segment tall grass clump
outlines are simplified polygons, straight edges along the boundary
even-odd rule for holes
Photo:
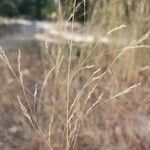
[[[35,82],[30,86],[25,82],[30,82],[24,75],[22,63],[24,59],[23,51],[19,49],[16,59],[17,64],[15,69],[8,56],[9,56],[1,47],[0,54],[1,59],[10,70],[9,74],[13,75],[21,89],[16,96],[16,100],[18,100],[19,114],[23,118],[23,126],[26,130],[22,133],[32,142],[25,142],[24,149],[37,149],[53,150],[58,149],[73,150],[88,149],[92,150],[107,149],[143,149],[148,150],[150,146],[148,140],[149,137],[145,131],[150,121],[147,117],[149,113],[149,76],[149,62],[146,61],[149,54],[149,32],[142,20],[143,16],[148,17],[148,10],[133,10],[134,5],[142,6],[135,2],[130,2],[113,0],[111,1],[97,1],[88,7],[92,6],[93,10],[90,10],[91,15],[89,20],[81,25],[81,32],[91,34],[94,38],[93,42],[89,43],[75,43],[71,40],[61,41],[57,44],[53,44],[45,41],[44,46],[41,52],[41,59],[35,59],[41,65],[37,67],[38,77],[32,77]],[[71,5],[73,11],[67,15],[70,20],[71,27],[69,29],[65,28],[64,30],[70,30],[72,35],[76,34],[75,23],[75,15],[81,4],[76,5],[76,0]],[[59,16],[58,25],[63,23],[68,25],[64,19],[61,5],[59,2]],[[149,3],[143,0],[143,8]],[[31,61],[31,67],[35,63]],[[138,134],[138,129],[142,130]],[[140,14],[141,17],[135,17]]]

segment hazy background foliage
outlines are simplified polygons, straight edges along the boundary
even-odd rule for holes
[[[0,12],[1,16],[10,17],[24,17],[32,19],[48,19],[52,13],[56,11],[55,4],[54,0],[1,0],[0,3]]]
[[[92,0],[41,0],[0,0],[0,14],[1,16],[10,17],[22,17],[32,19],[58,19],[59,15],[58,10],[59,5],[61,5],[61,14],[62,12],[64,18],[68,20],[69,16],[71,21],[71,15],[75,7],[75,20],[82,22],[85,21],[83,20],[89,21],[93,20],[95,22],[92,23],[99,23],[105,27],[107,25],[111,26],[113,25],[117,25],[121,23],[132,24],[137,24],[142,21],[144,24],[145,31],[146,31],[148,27],[147,26],[149,21],[150,9],[150,1],[146,0]]]

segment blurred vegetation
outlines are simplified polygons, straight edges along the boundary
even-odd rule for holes
[[[93,21],[94,24],[98,24],[100,22],[104,27],[107,25],[117,25],[121,23],[126,23],[130,24],[135,23],[139,23],[139,21],[144,21],[146,25],[149,20],[150,12],[150,1],[146,0],[92,0],[0,0],[0,14],[1,16],[10,17],[22,17],[32,19],[51,19],[55,18],[56,20],[59,16],[59,13],[61,13],[60,15],[64,17],[66,19],[72,20],[72,18],[77,21],[83,22],[84,21],[89,21],[89,22]],[[72,14],[72,13],[74,12],[74,18]],[[61,7],[58,6],[61,5]]]
[[[0,15],[6,17],[23,17],[31,19],[48,19],[52,18],[51,14],[56,13],[56,4],[54,0],[0,0]]]
[[[11,0],[13,1],[3,0],[5,1],[1,0],[0,5],[0,13],[2,16],[6,16],[11,17],[20,15],[19,14],[19,12],[17,6],[18,3],[15,2],[19,2],[17,1],[13,0],[15,1]]]

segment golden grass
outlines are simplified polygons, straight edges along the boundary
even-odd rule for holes
[[[142,70],[143,64],[137,60],[136,56],[139,51],[149,51],[150,47],[147,42],[149,38],[149,30],[138,38],[129,42],[124,39],[127,44],[122,46],[119,42],[108,44],[101,41],[109,36],[110,40],[117,37],[117,33],[122,33],[126,25],[121,25],[111,29],[100,39],[93,44],[89,45],[76,45],[71,41],[66,41],[66,43],[61,45],[50,45],[47,41],[45,44],[45,49],[42,50],[41,61],[37,58],[35,53],[32,54],[19,50],[19,53],[13,52],[7,54],[1,47],[0,56],[4,66],[0,68],[5,68],[6,72],[1,72],[2,76],[7,76],[14,79],[13,83],[6,83],[7,79],[2,83],[6,89],[5,93],[10,85],[9,94],[0,105],[2,107],[6,107],[1,114],[7,113],[10,108],[16,113],[16,109],[21,108],[17,111],[20,117],[20,124],[15,122],[16,128],[20,127],[23,131],[18,135],[18,129],[16,132],[18,136],[9,134],[15,139],[22,138],[20,149],[42,150],[53,149],[77,150],[84,149],[96,150],[103,149],[143,149],[148,150],[150,146],[147,142],[150,138],[144,130],[150,122],[149,117],[149,88],[150,84],[148,68],[145,76],[145,70]],[[30,71],[29,75],[23,74],[23,65]],[[72,21],[72,35],[74,32],[74,18]],[[16,87],[17,89],[15,92],[15,96],[11,97]],[[90,27],[90,32],[94,32],[95,29]],[[149,61],[143,65],[149,67]],[[29,57],[29,62],[23,57]],[[142,131],[137,134],[139,127]],[[131,34],[125,33],[127,38]],[[74,11],[70,17],[74,17]],[[10,98],[13,98],[11,105]],[[146,55],[141,58],[145,59]],[[63,21],[63,17],[59,20]],[[94,19],[92,17],[92,25]],[[87,33],[89,29],[87,25]],[[97,23],[94,27],[97,28]],[[20,53],[23,53],[22,58]],[[144,124],[141,123],[144,119]]]

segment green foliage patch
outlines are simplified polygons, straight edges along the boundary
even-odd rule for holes
[[[0,15],[6,17],[23,17],[33,19],[50,19],[52,14],[55,12],[56,12],[56,4],[55,0],[0,0]]]

